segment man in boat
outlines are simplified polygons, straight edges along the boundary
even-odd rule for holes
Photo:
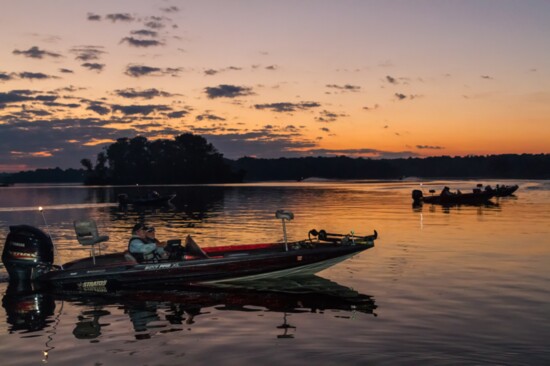
[[[138,223],[134,225],[132,232],[132,236],[129,241],[128,247],[128,251],[139,261],[146,260],[165,259],[168,257],[163,247],[157,246],[156,242],[150,242],[147,236],[147,226],[143,223]]]
[[[164,246],[165,243],[156,238],[156,230],[153,225],[152,227],[151,225],[145,227],[145,231],[146,237],[148,243],[153,243],[157,245],[158,246]]]
[[[146,226],[145,231],[146,235],[147,243],[151,243],[155,244],[159,248],[164,250],[165,254],[162,258],[175,259],[182,259],[184,253],[184,249],[181,245],[181,240],[175,240],[161,241],[156,238],[156,229],[152,226]],[[186,240],[192,240],[191,238]]]

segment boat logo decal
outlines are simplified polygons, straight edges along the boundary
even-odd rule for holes
[[[297,261],[302,261],[303,257],[301,256],[297,256]]]
[[[88,281],[77,284],[80,289],[93,290],[97,290],[102,291],[106,288],[107,280],[99,280],[95,281]]]
[[[36,253],[17,252],[15,251],[8,251],[9,255],[16,259],[25,260],[34,260],[37,258]]]
[[[161,263],[159,264],[154,264],[146,265],[144,269],[146,270],[150,270],[165,269],[179,267],[178,263]]]

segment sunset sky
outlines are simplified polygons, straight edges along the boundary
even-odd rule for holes
[[[356,0],[280,0],[276,1],[246,0],[148,1],[5,0],[0,17],[0,173],[49,167],[79,168],[82,157],[94,160],[97,153],[120,137],[170,138],[187,131],[203,136],[228,158],[234,159],[245,156],[266,157],[329,156],[342,155],[381,158],[423,156],[519,153],[550,153],[550,1],[488,0]]]

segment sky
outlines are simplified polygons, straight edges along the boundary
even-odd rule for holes
[[[204,137],[229,159],[247,156],[262,158],[346,155],[352,157],[379,158],[484,155],[493,154],[550,153],[550,1],[520,0],[202,0],[192,1],[162,0],[51,0],[3,0],[0,25],[0,173],[43,168],[80,168],[81,158],[93,160],[102,149],[122,137],[145,136],[149,139],[172,138],[187,131]]]

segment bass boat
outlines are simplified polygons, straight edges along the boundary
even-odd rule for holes
[[[447,191],[438,195],[424,196],[422,190],[413,190],[412,195],[414,205],[415,204],[427,203],[432,204],[449,205],[472,204],[479,204],[490,203],[490,199],[495,196],[495,192],[493,191],[475,189],[471,193],[451,192]]]
[[[84,289],[90,287],[98,287],[115,288],[156,283],[165,285],[176,284],[216,283],[311,275],[336,264],[374,246],[374,241],[378,235],[375,230],[373,235],[359,236],[353,234],[332,234],[322,230],[310,230],[307,239],[291,242],[287,241],[285,222],[293,219],[293,212],[278,210],[275,216],[282,220],[284,238],[283,242],[265,244],[227,245],[200,247],[188,235],[183,246],[180,240],[169,240],[166,250],[170,253],[170,258],[151,261],[140,261],[128,252],[99,255],[95,256],[92,245],[92,256],[67,263],[60,266],[54,264],[54,247],[51,237],[38,228],[27,225],[11,226],[3,249],[2,259],[11,281],[34,281],[46,286]],[[109,239],[92,233],[99,238],[96,243]]]

